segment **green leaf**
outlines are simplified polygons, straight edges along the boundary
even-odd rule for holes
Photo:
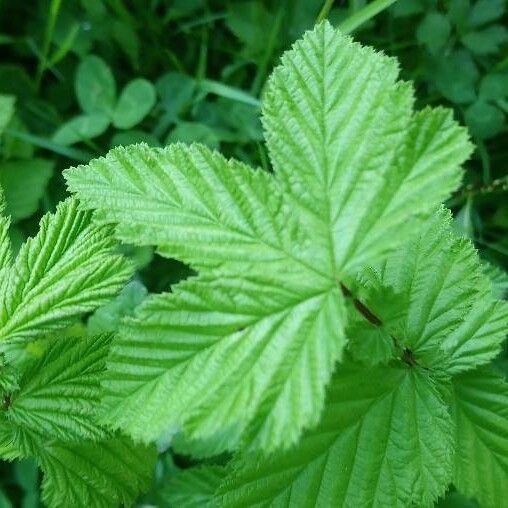
[[[97,422],[96,415],[101,395],[100,380],[105,367],[105,362],[109,349],[111,337],[104,335],[90,338],[67,338],[53,341],[41,357],[33,360],[23,370],[19,383],[19,389],[11,394],[10,405],[5,415],[8,420],[45,439],[59,439],[63,441],[104,438],[106,434]]]
[[[375,506],[405,507],[413,505],[428,506],[445,491],[452,474],[453,426],[450,416],[432,378],[423,369],[398,366],[366,369],[353,364],[342,364],[333,376],[322,420],[316,428],[306,433],[298,445],[286,452],[278,452],[267,458],[246,456],[237,460],[218,492],[217,499],[220,507],[280,506],[289,507],[340,506],[342,507]]]
[[[427,48],[431,53],[435,54],[444,48],[448,41],[451,31],[451,26],[448,17],[438,12],[428,12],[420,23],[416,31],[416,36],[419,43],[427,47]]]
[[[485,368],[457,376],[453,381],[453,413],[456,429],[456,446],[454,483],[461,492],[470,497],[476,497],[483,508],[497,508],[504,505],[508,497],[508,430],[508,385],[502,377],[491,369]]]
[[[288,257],[287,251],[297,257],[300,250],[305,251],[304,246],[292,245],[298,238],[278,190],[270,175],[259,170],[255,171],[240,162],[229,160],[203,146],[175,144],[165,149],[150,148],[146,145],[114,148],[106,157],[91,161],[89,165],[69,169],[64,172],[69,188],[78,193],[81,203],[88,208],[96,208],[95,220],[110,223],[119,223],[116,229],[117,236],[127,243],[139,245],[158,245],[160,253],[167,257],[176,258],[200,268],[235,262],[242,263],[282,262]]]
[[[49,160],[33,158],[28,160],[18,161],[7,161],[0,164],[0,184],[3,188],[7,205],[6,213],[11,216],[13,222],[29,217],[35,213],[39,207],[39,203],[45,192],[46,187],[53,173],[54,162]]]
[[[505,26],[499,25],[492,25],[482,30],[472,31],[464,35],[461,40],[464,45],[474,53],[481,55],[489,55],[499,52],[500,46],[508,41],[508,30]]]
[[[156,457],[155,448],[135,444],[126,437],[109,436],[97,442],[92,442],[84,440],[63,442],[32,433],[27,429],[11,422],[2,421],[3,416],[0,412],[0,456],[8,460],[19,458],[33,457],[44,474],[42,485],[42,499],[49,508],[58,508],[62,506],[114,508],[122,504],[131,505],[141,492],[145,492],[151,483]]]
[[[274,22],[274,15],[267,10],[261,1],[248,1],[241,4],[235,3],[229,4],[226,20],[226,24],[229,29],[244,45],[244,52],[246,56],[255,59],[260,57],[266,52],[267,36]],[[263,30],[258,29],[263,26]]]
[[[337,287],[321,292],[319,288],[319,280],[301,270],[292,276],[291,267],[280,275],[280,282],[276,282],[275,274],[254,279],[242,279],[223,272],[200,277],[178,284],[171,293],[149,298],[137,311],[134,319],[127,320],[113,346],[104,383],[106,419],[111,426],[124,429],[137,438],[148,440],[157,438],[168,429],[177,429],[183,425],[190,438],[206,438],[231,427],[233,439],[229,446],[234,447],[238,438],[246,441],[254,448],[272,449],[294,443],[304,427],[315,425],[318,421],[324,398],[324,387],[331,374],[335,361],[340,358],[344,340],[340,325],[344,320],[341,294]]]
[[[87,113],[95,113],[100,112],[109,115],[112,113],[116,99],[116,86],[114,77],[110,68],[102,59],[96,56],[91,55],[84,58],[78,67],[75,83],[76,93],[78,101],[83,111]]]
[[[449,112],[441,109],[426,109],[417,113],[412,112],[413,101],[412,90],[408,83],[397,82],[398,68],[396,61],[367,47],[362,47],[332,28],[328,23],[323,23],[307,34],[282,56],[282,65],[276,68],[269,79],[263,104],[263,117],[268,146],[275,173],[294,204],[321,238],[318,246],[325,245],[330,254],[336,273],[353,272],[366,263],[375,261],[397,246],[405,235],[413,231],[420,219],[430,214],[433,206],[447,197],[461,180],[460,165],[472,151],[464,129],[458,127]]]
[[[114,508],[120,504],[129,506],[134,502],[140,493],[146,491],[150,486],[155,459],[155,454],[152,448],[135,445],[126,438],[114,438],[98,443],[56,443],[45,446],[38,460],[45,476],[42,485],[42,498],[49,507],[73,506],[80,507]]]
[[[154,106],[156,99],[156,94],[154,86],[148,81],[144,79],[135,79],[128,83],[120,95],[113,114],[113,124],[116,128],[123,129],[129,129],[141,122]]]
[[[493,137],[502,132],[505,121],[505,117],[503,113],[500,109],[481,100],[478,100],[465,110],[465,120],[470,129],[471,133],[475,138],[482,139],[487,139]]]
[[[49,507],[71,506],[82,507],[112,508],[122,504],[129,505],[134,502],[138,495],[149,487],[156,455],[152,449],[133,444],[127,438],[113,438],[99,443],[51,443],[41,448],[38,461],[44,473],[44,479],[42,483],[42,498]]]
[[[452,52],[450,55],[441,55],[433,61],[427,72],[429,81],[433,83],[441,94],[446,98],[454,103],[461,104],[467,104],[473,102],[476,97],[475,85],[479,75],[479,72],[473,59],[469,52],[462,50]]]
[[[92,112],[94,113],[83,114],[73,118],[60,126],[58,130],[54,133],[52,138],[53,142],[57,143],[64,146],[68,146],[80,142],[92,139],[104,133],[110,124],[110,118],[104,112]]]
[[[94,216],[100,223],[115,224],[118,238],[139,245],[157,245],[160,254],[181,260],[202,273],[198,277],[173,288],[173,292],[149,299],[138,310],[134,319],[127,320],[114,344],[105,385],[105,421],[145,441],[182,430],[191,439],[206,440],[219,434],[231,437],[228,449],[241,443],[252,449],[272,450],[293,445],[304,429],[317,424],[324,399],[324,388],[343,349],[346,318],[340,282],[397,247],[460,181],[460,165],[472,149],[464,129],[457,127],[449,112],[439,109],[413,113],[410,85],[396,82],[398,69],[395,61],[358,45],[324,22],[309,33],[287,54],[269,82],[264,103],[264,119],[275,175],[252,169],[200,146],[173,145],[165,149],[151,149],[145,145],[114,149],[106,157],[64,172],[70,189],[78,194],[84,207],[97,209]]]
[[[32,339],[38,334],[64,326],[80,315],[93,310],[104,303],[116,293],[131,273],[131,268],[124,259],[110,253],[114,243],[108,228],[101,228],[90,223],[91,213],[78,211],[77,200],[71,199],[59,205],[55,214],[48,214],[41,220],[39,233],[23,245],[16,259],[0,282],[0,340]]]
[[[479,26],[496,20],[502,17],[506,9],[506,4],[505,0],[477,0],[474,4],[470,12],[469,19],[469,24],[472,26]]]
[[[442,369],[451,374],[467,370],[491,360],[499,351],[508,326],[508,303],[493,299],[490,280],[485,274],[473,246],[468,240],[456,236],[452,230],[450,213],[442,210],[431,219],[417,236],[378,267],[364,272],[362,301],[377,318],[391,339],[396,342],[400,356],[407,350],[411,351],[412,361],[431,369]],[[364,320],[363,326],[369,334],[373,326]],[[357,341],[362,341],[361,327],[354,334]]]
[[[225,468],[220,466],[203,466],[185,470],[176,474],[163,488],[159,496],[162,504],[165,506],[174,506],[180,508],[197,508],[210,507],[214,506],[213,500],[214,494],[225,475]]]

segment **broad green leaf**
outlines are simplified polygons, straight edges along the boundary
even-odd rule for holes
[[[3,188],[7,205],[6,212],[14,222],[32,216],[37,210],[41,199],[44,194],[47,185],[53,173],[53,161],[42,159],[33,158],[33,159],[18,161],[7,161],[0,164],[0,184]]]
[[[466,132],[454,122],[450,112],[440,109],[427,109],[414,114],[412,90],[408,83],[396,82],[399,69],[395,60],[353,42],[325,22],[308,33],[283,55],[281,65],[275,69],[269,80],[263,104],[263,115],[268,147],[276,174],[295,205],[318,232],[330,254],[337,275],[356,270],[366,263],[380,259],[417,226],[418,220],[430,214],[434,205],[445,199],[461,180],[460,165],[472,151]]]
[[[285,452],[278,452],[267,458],[251,456],[240,457],[218,491],[217,504],[222,507],[270,506],[307,508],[336,506],[353,508],[370,506],[385,507],[430,506],[436,498],[444,493],[452,473],[453,427],[451,418],[431,376],[421,369],[404,366],[381,367],[368,369],[351,364],[343,364],[335,373],[328,391],[327,403],[320,424],[306,433],[297,446]]]
[[[34,359],[24,369],[19,382],[19,389],[11,394],[9,409],[4,413],[8,420],[46,439],[59,439],[63,441],[104,438],[106,433],[97,423],[96,414],[101,395],[100,382],[109,348],[111,337],[104,335],[90,338],[65,338],[54,340],[40,358]]]
[[[308,250],[299,241],[296,223],[289,217],[280,192],[270,175],[259,170],[254,171],[242,163],[225,158],[201,145],[188,146],[176,144],[164,149],[151,148],[144,144],[111,150],[106,157],[91,161],[89,165],[66,170],[65,175],[69,188],[77,193],[83,206],[97,209],[95,217],[98,221],[117,224],[116,235],[125,242],[140,245],[156,245],[162,255],[179,259],[197,268],[220,265],[226,263],[249,263],[253,269],[255,264],[286,262],[288,256],[300,256],[299,252]]]
[[[108,116],[102,112],[93,112],[80,115],[72,119],[60,126],[58,130],[53,134],[52,140],[56,143],[67,146],[80,142],[92,139],[104,133],[110,124],[110,120]]]
[[[121,94],[115,107],[113,114],[113,124],[116,128],[123,129],[129,129],[141,122],[154,106],[156,99],[156,94],[154,86],[148,81],[144,79],[135,79],[126,85]]]
[[[490,361],[499,351],[508,326],[508,304],[493,298],[490,280],[483,272],[483,268],[471,243],[453,233],[450,213],[442,209],[428,222],[417,237],[410,241],[378,267],[366,271],[363,276],[363,303],[379,320],[391,347],[395,343],[398,356],[407,350],[411,351],[412,360],[431,369],[444,369],[449,373],[456,373]],[[352,342],[362,342],[361,322],[359,323]],[[365,320],[363,326],[366,334],[374,333],[375,326]]]
[[[97,210],[94,216],[100,223],[115,224],[118,238],[139,245],[156,245],[160,254],[186,262],[202,274],[168,293],[148,300],[138,310],[134,319],[127,320],[114,344],[106,382],[105,421],[145,441],[182,430],[190,439],[205,440],[218,435],[231,436],[230,448],[242,443],[253,449],[271,450],[292,445],[304,429],[317,424],[323,404],[324,388],[343,349],[346,319],[340,282],[399,246],[403,240],[461,180],[460,164],[471,151],[465,130],[458,127],[442,108],[413,113],[410,85],[396,82],[398,70],[395,61],[354,43],[324,22],[288,52],[270,80],[264,103],[264,118],[275,174],[252,170],[237,161],[229,161],[202,146],[177,144],[161,150],[143,145],[114,149],[105,157],[65,172],[69,188],[78,194],[84,207]]]
[[[453,381],[453,416],[455,420],[456,450],[454,483],[460,491],[468,496],[477,498],[482,508],[498,508],[505,505],[508,495],[508,385],[502,377],[491,369],[485,368],[459,375]]]
[[[114,77],[108,65],[101,58],[91,55],[83,59],[78,68],[76,75],[75,85],[77,98],[82,110],[86,113],[95,113],[100,112],[109,115],[112,113],[116,99],[116,85]]]
[[[76,199],[69,199],[58,206],[56,214],[48,214],[41,220],[39,233],[23,245],[16,259],[0,282],[0,340],[31,339],[41,333],[64,326],[83,313],[90,312],[113,296],[130,275],[130,266],[122,257],[110,254],[114,244],[109,228],[101,228],[90,223],[91,214],[79,211]]]
[[[168,482],[163,488],[159,494],[159,498],[163,506],[172,506],[180,508],[202,508],[215,506],[213,500],[214,494],[225,475],[225,468],[220,466],[203,466],[193,468],[179,472],[172,478]]]
[[[113,346],[104,383],[105,395],[106,421],[115,428],[122,428],[139,439],[154,439],[168,430],[183,427],[191,438],[205,438],[230,428],[232,437],[231,448],[241,438],[254,448],[272,449],[293,444],[298,438],[303,428],[317,424],[323,404],[325,385],[330,377],[335,361],[340,358],[344,340],[340,324],[344,321],[342,299],[338,286],[327,291],[318,289],[319,280],[302,271],[292,275],[290,266],[288,271],[280,272],[278,281],[274,274],[243,279],[220,272],[194,278],[175,286],[172,293],[152,297],[139,307],[134,318],[127,320]]]

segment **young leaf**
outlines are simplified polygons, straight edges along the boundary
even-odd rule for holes
[[[436,213],[417,236],[375,269],[366,271],[363,278],[363,303],[379,320],[388,336],[383,340],[396,343],[400,355],[405,350],[411,352],[411,360],[429,368],[444,369],[450,374],[473,368],[490,360],[498,353],[508,325],[508,305],[492,297],[491,283],[485,274],[472,244],[467,240],[456,236],[451,229],[451,214],[443,209]],[[368,332],[374,326],[364,320],[363,325],[359,323],[354,342],[362,342],[362,328]]]
[[[126,324],[114,346],[106,385],[106,421],[146,440],[183,426],[191,438],[208,438],[224,428],[251,447],[269,450],[295,443],[304,428],[317,424],[327,382],[344,346],[345,317],[341,282],[392,250],[456,187],[461,177],[460,165],[471,151],[465,130],[454,124],[450,113],[440,109],[412,113],[412,93],[409,84],[396,82],[398,70],[395,61],[358,45],[324,22],[309,33],[286,54],[267,85],[263,116],[275,175],[252,170],[198,145],[151,149],[145,145],[113,150],[105,157],[66,172],[69,188],[78,194],[85,207],[97,209],[96,220],[115,225],[118,237],[131,243],[158,246],[159,252],[190,264],[202,273],[197,279],[176,287],[173,294],[149,299]]]
[[[452,472],[453,425],[449,414],[432,378],[421,369],[398,366],[366,369],[353,364],[344,364],[335,372],[329,389],[326,407],[318,427],[306,433],[298,445],[286,452],[278,452],[267,458],[247,456],[238,460],[219,489],[217,498],[219,506],[244,508],[258,505],[291,507],[338,506],[344,507],[373,506],[405,507],[411,505],[428,506],[445,491]]]
[[[483,508],[497,508],[504,505],[508,497],[508,418],[508,384],[500,375],[487,367],[460,375],[453,380],[453,416],[455,421],[456,435],[455,474],[453,481],[459,490],[470,497],[476,497]]]
[[[109,230],[90,224],[91,214],[79,211],[76,199],[70,199],[58,206],[56,214],[47,214],[41,221],[39,233],[23,245],[16,259],[0,281],[0,340],[31,339],[38,334],[66,325],[81,314],[91,311],[102,304],[114,295],[131,273],[131,268],[124,258],[110,253],[114,244]]]
[[[154,106],[156,99],[155,87],[148,81],[144,79],[135,79],[126,85],[120,96],[115,108],[113,115],[113,124],[116,128],[123,129],[129,129],[141,122]]]

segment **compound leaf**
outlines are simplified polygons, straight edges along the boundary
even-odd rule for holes
[[[202,146],[177,144],[161,150],[143,145],[113,149],[107,156],[66,171],[68,186],[101,223],[115,224],[118,238],[138,245],[157,245],[161,254],[187,262],[202,275],[175,288],[173,293],[151,298],[139,308],[135,318],[127,320],[114,344],[105,385],[106,422],[144,440],[181,430],[192,439],[205,440],[222,432],[232,438],[232,446],[242,443],[251,449],[271,450],[292,445],[304,429],[317,424],[324,399],[324,388],[344,347],[346,316],[340,283],[396,248],[461,181],[460,165],[472,150],[465,130],[457,126],[449,112],[435,108],[413,113],[412,89],[407,83],[397,82],[398,69],[395,61],[357,44],[324,22],[308,33],[283,58],[268,84],[263,115],[274,175],[226,159]]]

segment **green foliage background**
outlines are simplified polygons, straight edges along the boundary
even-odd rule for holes
[[[39,219],[67,195],[61,170],[106,153],[112,147],[141,141],[160,147],[174,141],[199,141],[248,163],[269,167],[258,114],[265,80],[281,54],[305,30],[313,26],[323,6],[323,0],[46,0],[27,2],[0,0],[0,94],[13,99],[15,114],[5,126],[0,145],[0,183],[5,190],[8,211],[13,217],[11,236],[15,247],[37,231]],[[356,28],[354,38],[400,59],[402,78],[415,81],[418,106],[440,104],[453,108],[456,118],[469,127],[476,149],[466,168],[466,178],[460,191],[446,204],[454,211],[456,228],[473,239],[483,258],[507,271],[508,267],[508,34],[507,0],[400,0],[374,18]],[[149,292],[159,292],[189,274],[186,266],[153,255],[152,249],[124,246],[124,253],[136,263],[137,275],[115,301],[100,309],[79,327],[87,327],[91,334],[115,330],[121,317],[132,312]],[[39,505],[37,468],[30,461],[13,464],[0,463],[0,507]],[[164,502],[166,493],[158,488],[177,468],[190,465],[183,446],[181,455],[160,454],[153,490],[144,500],[153,503]],[[368,2],[364,0],[334,1],[327,15],[332,24],[346,26]],[[466,506],[452,493],[442,506]]]

